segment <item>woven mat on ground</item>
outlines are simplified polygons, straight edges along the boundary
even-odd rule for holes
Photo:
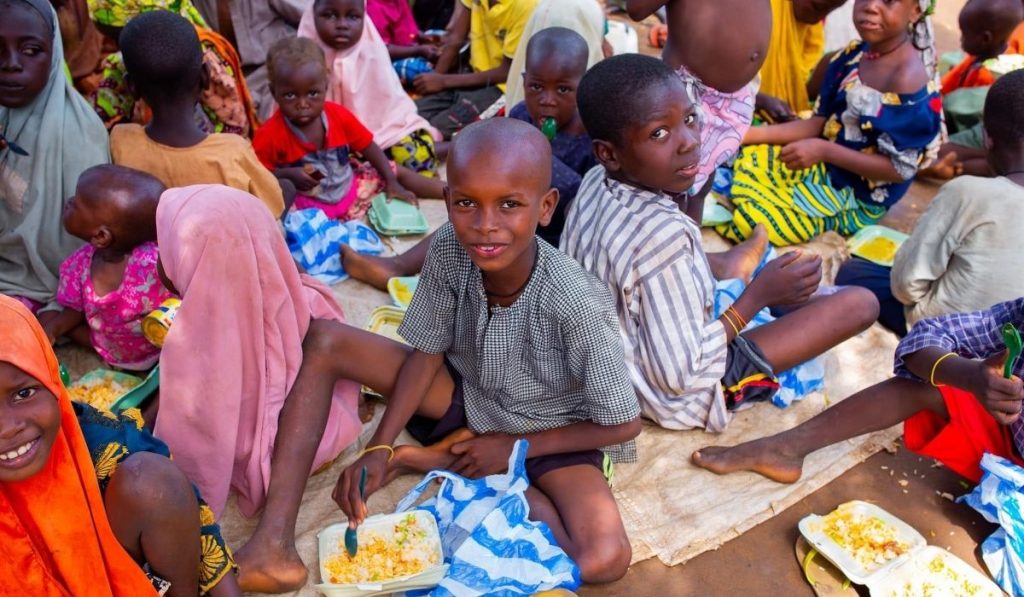
[[[828,353],[826,392],[815,394],[785,410],[764,403],[737,414],[725,432],[717,436],[700,431],[672,432],[646,424],[639,439],[640,463],[617,466],[614,489],[632,545],[634,563],[654,556],[670,566],[717,547],[806,496],[885,446],[898,436],[898,428],[846,441],[816,453],[807,460],[803,480],[792,485],[781,485],[746,472],[720,478],[689,464],[692,451],[710,444],[730,445],[790,428],[859,389],[888,377],[896,338],[877,326]],[[378,405],[373,421],[366,426],[358,443],[345,451],[328,469],[312,477],[307,485],[297,526],[297,546],[310,571],[310,583],[296,594],[314,595],[313,585],[319,581],[316,534],[326,526],[344,520],[330,496],[338,475],[365,444],[384,410]],[[373,308],[390,303],[389,296],[350,279],[333,289],[351,324],[364,327]],[[228,543],[237,549],[248,539],[257,522],[241,516],[231,501],[221,521]],[[368,503],[371,513],[388,513],[418,479],[406,475],[372,496]],[[825,237],[805,248],[825,255],[826,281],[833,279],[836,264],[845,257],[842,239]],[[435,200],[420,203],[433,228],[445,220],[444,204]],[[80,374],[90,368],[77,351],[61,350],[74,374]],[[397,253],[409,249],[418,238],[388,239]],[[709,232],[704,236],[709,250],[722,250],[728,246]],[[404,433],[399,443],[412,443]]]

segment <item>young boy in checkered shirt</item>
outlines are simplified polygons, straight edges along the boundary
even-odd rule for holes
[[[368,470],[367,496],[399,474],[445,468],[473,478],[504,472],[516,439],[529,440],[526,468],[532,485],[527,492],[531,518],[548,523],[559,545],[578,563],[583,582],[608,582],[620,578],[627,570],[632,552],[608,480],[611,462],[636,460],[635,438],[641,430],[639,405],[627,372],[613,303],[604,285],[569,258],[535,236],[537,224],[547,224],[558,201],[557,190],[550,188],[551,146],[534,126],[512,119],[495,119],[468,126],[454,140],[449,157],[446,197],[450,221],[434,236],[415,296],[398,331],[413,349],[351,328],[341,335],[351,338],[328,348],[328,353],[373,355],[373,367],[339,364],[335,373],[370,385],[390,398],[386,411],[366,450],[340,477],[334,497],[351,521],[359,522],[368,514],[357,484],[363,466]],[[404,427],[426,447],[390,447]]]

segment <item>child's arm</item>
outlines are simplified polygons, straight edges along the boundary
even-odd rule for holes
[[[948,351],[939,347],[928,347],[904,356],[905,368],[918,377],[936,385],[950,385],[967,391],[973,394],[997,421],[1004,425],[1010,425],[1020,417],[1022,404],[1024,400],[1024,384],[1019,377],[1013,376],[1009,379],[1003,377],[1003,367],[1006,357],[1005,350],[995,353],[982,360],[970,359],[955,355],[947,357]]]
[[[81,324],[85,322],[84,313],[71,308],[65,307],[59,314],[52,318],[48,318],[45,322],[41,321],[42,326],[51,344]]]
[[[507,469],[509,457],[515,442],[522,438],[529,442],[528,457],[532,458],[545,455],[560,454],[597,449],[622,443],[639,436],[642,425],[639,417],[626,423],[610,426],[601,425],[591,422],[581,422],[550,430],[528,434],[507,434],[497,433],[483,435],[452,445],[451,452],[461,457],[450,467],[452,471],[470,478],[477,478],[503,472]]]
[[[370,163],[385,181],[386,187],[386,192],[389,197],[397,197],[413,204],[417,202],[416,195],[407,189],[399,182],[395,173],[392,169],[389,160],[380,147],[376,143],[372,142],[360,152]]]
[[[393,393],[379,425],[366,446],[391,446],[420,405],[433,380],[444,363],[444,353],[433,354],[414,350],[400,368]],[[358,480],[364,465],[367,469],[367,481],[364,494],[366,498],[385,484],[389,450],[375,450],[365,453],[342,472],[332,496],[335,501],[350,520],[360,523],[368,514],[364,500],[359,497]]]
[[[393,61],[410,58],[422,57],[430,61],[438,59],[440,54],[440,50],[437,46],[429,45],[423,45],[401,46],[393,44],[388,44],[387,46],[390,58]]]
[[[780,124],[756,127],[751,127],[744,137],[743,144],[748,145],[764,144],[783,145],[801,140],[808,139],[820,138],[825,124],[825,118],[817,116],[807,119],[802,119]]]
[[[821,162],[829,163],[873,181],[899,183],[905,180],[896,169],[888,156],[881,154],[870,154],[842,146],[822,138],[809,138],[787,144],[780,153],[780,157],[787,167],[794,170],[806,168]]]
[[[414,80],[414,86],[417,92],[425,95],[439,92],[446,89],[473,88],[495,85],[503,83],[507,80],[512,60],[506,57],[498,67],[487,71],[459,74],[442,74],[438,72],[420,73]]]
[[[457,64],[459,52],[468,35],[470,27],[470,13],[461,0],[456,0],[453,14],[445,33],[440,54],[435,67],[435,73],[447,73]]]
[[[669,0],[626,0],[626,9],[630,18],[635,21],[640,21],[653,14],[660,8],[668,4]]]

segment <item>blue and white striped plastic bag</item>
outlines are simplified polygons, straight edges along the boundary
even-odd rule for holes
[[[383,252],[383,243],[377,234],[368,225],[356,220],[344,222],[329,219],[322,210],[314,208],[299,210],[292,210],[286,216],[284,222],[286,242],[293,259],[310,275],[326,284],[335,284],[347,279],[348,275],[343,269],[340,256],[340,244],[347,244],[359,253],[373,255],[378,255]]]
[[[1024,488],[1024,469],[1001,457],[986,453],[983,457],[980,466],[983,472],[982,480],[972,493],[959,497],[958,501],[967,504],[979,512],[987,521],[999,524],[1001,528],[996,531],[982,543],[982,557],[992,577],[1009,595],[1024,596],[1024,521],[1021,510],[1021,504]]]
[[[448,573],[439,585],[432,590],[410,592],[406,595],[430,595],[439,597],[500,596],[525,595],[556,588],[575,589],[580,585],[579,569],[557,544],[548,526],[528,519],[529,509],[525,495],[529,482],[526,475],[525,464],[528,441],[518,440],[509,459],[509,472],[474,480],[446,471],[432,471],[397,505],[396,512],[408,511],[437,478],[443,481],[437,495],[416,507],[431,513],[437,520],[446,563],[450,565]]]

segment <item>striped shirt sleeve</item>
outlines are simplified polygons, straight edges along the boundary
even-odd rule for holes
[[[644,323],[639,328],[641,349],[644,353],[643,366],[647,380],[654,387],[667,394],[678,395],[696,390],[715,388],[725,374],[727,355],[726,331],[719,320],[708,317],[695,281],[701,279],[701,273],[695,266],[692,252],[682,245],[677,254],[663,259],[664,267],[644,277],[640,284],[640,318]]]

